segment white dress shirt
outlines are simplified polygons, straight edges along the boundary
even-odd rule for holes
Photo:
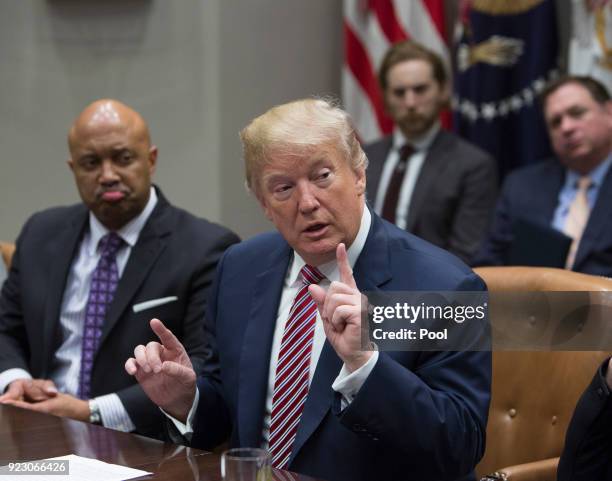
[[[298,276],[305,262],[294,250],[293,259],[287,271],[279,305],[270,356],[270,363],[263,426],[263,448],[268,448],[270,417],[271,413],[277,362],[283,334],[292,304],[302,284]],[[367,363],[357,370],[351,373],[343,366],[332,386],[334,390],[342,395],[342,407],[346,407],[353,399],[373,369],[378,359],[379,352],[375,351]],[[347,252],[349,263],[353,268],[365,244],[371,223],[371,214],[365,206],[357,236]],[[309,383],[311,383],[322,349],[326,339],[320,315],[317,310],[317,320],[315,328],[309,371]],[[326,288],[334,281],[339,281],[341,277],[335,260],[317,267],[326,277],[318,284]],[[193,431],[193,420],[199,401],[199,393],[196,389],[196,396],[185,425],[164,412],[173,422],[182,435],[190,435]]]
[[[60,314],[60,325],[62,342],[55,354],[50,372],[50,377],[60,392],[77,396],[81,362],[82,336],[91,278],[101,256],[98,248],[100,239],[110,232],[90,211],[89,216],[89,226],[84,235],[70,269],[63,296]],[[119,277],[121,277],[127,263],[133,247],[136,243],[142,230],[158,201],[155,189],[151,187],[149,199],[142,212],[116,232],[123,239],[124,244],[117,253],[116,258]],[[104,426],[124,431],[133,431],[135,427],[116,393],[95,397],[100,410],[102,421]],[[0,392],[3,392],[7,385],[15,379],[32,377],[26,370],[15,368],[0,373]]]
[[[429,149],[435,137],[441,128],[438,122],[433,125],[431,129],[420,138],[408,141],[398,128],[394,129],[392,145],[384,164],[375,200],[374,207],[375,212],[381,215],[388,187],[395,168],[400,158],[400,151],[403,146],[408,143],[413,146],[414,150],[413,154],[407,159],[407,166],[400,190],[396,212],[396,225],[402,229],[406,229],[411,199],[422,167]]]
[[[565,181],[558,195],[558,203],[553,216],[552,223],[552,227],[561,232],[565,232],[565,225],[570,208],[578,192],[578,180],[583,176],[575,171],[567,169]],[[591,180],[591,184],[586,193],[589,209],[592,210],[596,202],[601,187],[612,164],[612,154],[611,154],[588,174]]]

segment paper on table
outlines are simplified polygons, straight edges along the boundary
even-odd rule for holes
[[[46,459],[45,461],[52,460],[65,460],[69,461],[69,475],[52,475],[44,478],[54,481],[122,481],[132,479],[151,474],[152,473],[123,466],[107,463],[97,460],[71,454],[69,455]],[[41,481],[43,478],[40,473],[30,475],[26,474],[14,475],[0,475],[0,481]]]

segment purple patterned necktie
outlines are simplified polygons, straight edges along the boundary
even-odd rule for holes
[[[79,378],[78,397],[82,399],[89,399],[90,395],[91,374],[94,356],[99,344],[108,308],[113,299],[119,278],[116,260],[116,255],[119,249],[123,244],[123,240],[116,233],[111,232],[100,239],[99,245],[101,256],[92,275],[89,294],[85,312],[85,319],[83,331],[80,374]]]

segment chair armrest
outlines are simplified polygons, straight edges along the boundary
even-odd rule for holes
[[[512,466],[501,469],[494,473],[481,479],[481,481],[495,480],[506,481],[556,481],[557,477],[557,469],[559,457]]]
[[[11,260],[15,249],[15,245],[10,243],[0,242],[0,253],[2,260],[5,264],[8,271],[10,268]]]

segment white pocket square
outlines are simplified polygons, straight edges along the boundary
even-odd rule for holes
[[[159,298],[146,301],[138,303],[133,305],[133,312],[136,313],[152,308],[172,302],[177,301],[179,297],[175,296],[169,296],[167,297]]]

